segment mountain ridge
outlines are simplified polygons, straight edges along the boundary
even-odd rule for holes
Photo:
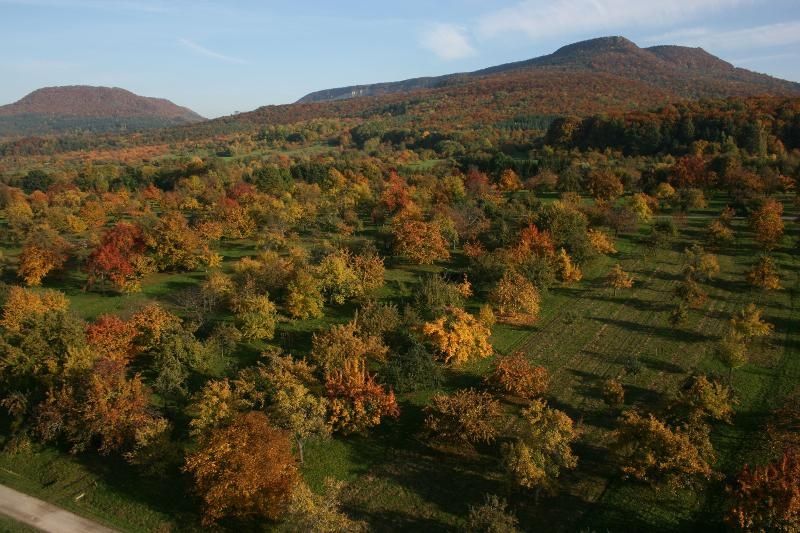
[[[475,71],[406,79],[401,81],[347,86],[315,91],[300,98],[296,103],[324,102],[363,96],[374,96],[436,88],[518,70],[549,68],[558,68],[573,72],[586,71],[600,72],[627,77],[635,81],[642,81],[672,92],[681,97],[751,96],[761,94],[784,95],[800,95],[800,84],[738,68],[700,48],[671,45],[661,45],[644,48],[621,36],[595,38],[565,45],[548,55],[484,68]]]
[[[29,93],[17,101],[0,107],[0,135],[23,135],[57,133],[68,131],[83,130],[95,132],[124,131],[193,123],[206,119],[192,110],[173,103],[167,99],[141,96],[122,88],[81,85],[42,87]]]

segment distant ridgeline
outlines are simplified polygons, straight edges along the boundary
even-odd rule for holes
[[[0,107],[0,137],[81,133],[120,133],[192,123],[204,120],[201,116],[186,108],[178,106],[168,100],[140,96],[120,88],[79,86],[45,88],[34,91],[15,103]]]

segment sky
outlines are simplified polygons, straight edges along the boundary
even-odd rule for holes
[[[96,85],[121,87],[142,95],[164,97],[210,118],[251,110],[263,105],[290,103],[313,90],[466,71],[547,54],[568,43],[599,36],[623,35],[641,46],[668,44],[699,46],[737,66],[800,82],[800,0],[393,0],[252,0],[0,0],[0,104],[10,103],[41,87],[59,85]]]

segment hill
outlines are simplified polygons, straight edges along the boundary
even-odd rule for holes
[[[660,46],[641,48],[626,38],[617,36],[593,39],[567,45],[548,55],[527,60],[500,65],[468,73],[459,73],[433,77],[424,77],[395,82],[350,86],[313,92],[300,99],[300,103],[317,102],[409,92],[425,89],[439,88],[455,84],[467,84],[489,77],[515,72],[554,69],[573,74],[602,73],[621,77],[634,82],[645,83],[680,98],[768,95],[800,95],[800,84],[737,68],[700,48],[676,46]]]
[[[115,131],[127,131],[192,123],[202,121],[203,117],[187,108],[179,106],[166,99],[140,96],[121,88],[82,86],[45,87],[32,92],[14,103],[0,107],[0,136],[35,135],[81,131],[96,133]]]

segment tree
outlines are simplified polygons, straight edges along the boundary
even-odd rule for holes
[[[445,363],[459,365],[476,358],[488,357],[493,351],[488,341],[492,331],[473,316],[462,309],[454,307],[448,307],[444,315],[431,322],[423,324],[423,333],[426,338],[443,358]]]
[[[548,388],[550,379],[547,369],[541,366],[533,366],[521,351],[516,353],[498,358],[494,366],[493,372],[487,378],[487,382],[500,390],[513,395],[530,400],[544,395]]]
[[[762,255],[754,266],[746,274],[747,282],[752,286],[767,291],[781,289],[780,274],[772,257],[766,255]]]
[[[744,337],[737,332],[732,330],[727,333],[717,344],[715,348],[715,356],[723,365],[729,369],[729,380],[732,375],[732,371],[746,364],[748,360],[746,343]]]
[[[330,404],[329,422],[335,431],[339,431],[345,434],[364,431],[380,424],[382,418],[387,417],[398,418],[399,410],[394,393],[386,390],[375,381],[375,376],[368,373],[363,361],[348,360],[342,369],[338,369],[331,372],[326,379],[325,387]]]
[[[426,415],[425,424],[427,430],[432,436],[446,441],[472,443],[492,443],[498,435],[497,423],[502,411],[499,402],[488,393],[475,391],[474,389],[461,389],[450,395],[439,393],[434,394],[429,405],[425,407],[424,411]]]
[[[508,506],[506,501],[495,496],[486,494],[484,503],[479,506],[470,506],[469,512],[467,518],[466,531],[470,533],[520,533],[518,520],[507,508]]]
[[[555,493],[557,486],[557,481],[562,469],[574,469],[577,465],[577,459],[572,450],[572,444],[577,438],[578,434],[571,419],[562,411],[551,408],[542,400],[536,400],[527,408],[523,410],[514,430],[517,439],[512,443],[505,446],[503,451],[505,468],[511,478],[517,485],[530,489],[535,489],[537,500],[541,491],[548,493]]]
[[[368,359],[379,361],[385,361],[389,350],[383,343],[380,337],[363,334],[357,322],[352,321],[346,324],[335,325],[323,333],[315,333],[312,338],[312,345],[311,356],[314,362],[327,374],[334,370],[343,368],[348,360],[366,361]]]
[[[107,278],[111,282],[115,289],[121,292],[136,292],[139,288],[139,282],[142,275],[152,269],[143,253],[146,247],[143,233],[139,227],[129,223],[121,222],[105,232],[100,242],[89,256],[86,266],[86,270],[88,274],[87,287],[90,287],[99,280],[103,284]]]
[[[298,481],[297,468],[288,432],[273,427],[262,412],[252,411],[235,416],[229,425],[213,430],[201,443],[200,450],[187,456],[185,469],[194,477],[196,489],[204,503],[203,522],[208,526],[225,516],[242,517],[257,516],[275,520],[284,513],[290,501],[292,492]]]
[[[606,284],[613,289],[615,297],[618,289],[628,289],[633,287],[634,280],[631,275],[623,270],[620,264],[614,264],[606,279]]]
[[[286,307],[290,315],[296,319],[321,318],[324,313],[324,299],[319,287],[319,281],[312,275],[304,271],[298,271],[293,279],[288,286],[288,293],[286,299]]]
[[[406,217],[400,217],[393,222],[393,233],[395,241],[395,250],[398,255],[403,256],[417,264],[423,265],[432,264],[436,261],[444,261],[450,258],[447,241],[443,237],[440,229],[437,224]]]
[[[762,320],[761,316],[763,311],[751,303],[743,309],[738,310],[731,319],[730,323],[732,330],[739,334],[748,343],[756,338],[770,336],[773,330],[773,326]]]
[[[702,288],[694,279],[690,274],[685,274],[683,281],[675,287],[674,292],[675,296],[683,303],[689,307],[697,309],[705,303],[708,297],[707,293]]]
[[[506,169],[501,172],[498,182],[500,190],[505,191],[516,191],[522,188],[522,183],[516,172],[512,169]]]
[[[291,432],[296,444],[300,462],[304,463],[304,445],[307,440],[314,437],[325,438],[329,436],[331,430],[326,419],[328,402],[312,393],[311,387],[318,388],[319,384],[312,376],[314,368],[302,361],[296,362],[289,356],[272,355],[264,373],[265,378],[269,381],[273,389],[268,413],[277,426]]]
[[[609,170],[596,170],[590,172],[588,176],[588,182],[587,184],[589,191],[596,200],[608,202],[614,200],[622,195],[624,191],[623,185],[618,176]]]
[[[237,305],[235,315],[237,326],[240,330],[244,338],[252,340],[262,340],[271,339],[274,337],[277,320],[277,311],[275,306],[270,300],[267,294],[261,295],[248,295],[241,299]]]
[[[96,445],[100,453],[123,452],[134,456],[142,435],[164,432],[168,429],[166,421],[154,413],[150,406],[150,395],[139,374],[130,379],[126,377],[127,367],[123,361],[100,359],[87,374],[79,376],[74,382],[66,383],[59,389],[50,391],[46,399],[38,410],[37,430],[46,441],[62,435],[71,443],[75,452],[82,451],[92,445]]]
[[[707,227],[706,231],[707,237],[706,236],[707,241],[710,246],[721,246],[730,243],[734,240],[734,234],[732,229],[721,221],[719,220],[713,220]]]
[[[580,281],[582,278],[582,273],[579,267],[572,262],[572,260],[564,248],[561,248],[556,257],[556,262],[559,279],[565,283],[572,283]]]
[[[784,229],[784,223],[782,219],[783,209],[783,205],[778,201],[774,199],[767,199],[759,207],[751,213],[750,220],[751,227],[755,233],[755,239],[764,249],[769,250],[775,247],[782,237]]]
[[[366,524],[351,519],[342,511],[341,494],[344,488],[344,483],[326,477],[324,493],[320,494],[315,493],[303,482],[298,483],[293,490],[286,519],[289,531],[300,533],[312,532],[317,533],[356,533],[368,530]]]
[[[699,375],[688,378],[686,383],[679,393],[678,400],[689,412],[689,418],[697,417],[723,421],[730,423],[732,419],[734,401],[732,389],[717,380],[710,380],[706,375]]]
[[[672,327],[676,328],[687,323],[689,318],[689,307],[683,301],[674,306],[668,318],[669,323]]]
[[[523,325],[529,325],[537,321],[540,310],[540,297],[539,292],[535,286],[523,276],[515,271],[507,270],[489,295],[489,300],[497,311],[497,313],[502,320],[509,323]]]
[[[208,436],[211,431],[227,426],[236,415],[252,407],[237,391],[227,378],[220,380],[209,380],[195,396],[191,411],[192,419],[189,424],[191,435],[202,439]]]
[[[209,264],[210,250],[196,231],[191,228],[186,219],[180,212],[171,211],[161,215],[158,219],[144,234],[144,242],[153,252],[155,262],[159,270],[179,269],[186,270],[194,270],[203,263]]]
[[[746,465],[733,485],[728,490],[732,497],[732,506],[727,517],[727,522],[734,527],[747,531],[772,531],[790,533],[800,530],[800,450],[791,448],[784,451],[779,459],[766,465],[753,467]]]
[[[684,274],[700,281],[706,281],[714,279],[720,273],[720,268],[718,260],[715,255],[707,253],[701,246],[695,244],[684,251],[684,259],[685,267]]]
[[[623,384],[617,378],[611,378],[604,381],[602,392],[603,398],[606,404],[615,409],[621,408],[624,404],[625,392]]]
[[[86,327],[86,336],[88,344],[99,356],[107,359],[128,362],[137,354],[137,347],[134,342],[139,332],[133,322],[125,321],[114,315],[102,315]]]
[[[638,223],[643,224],[649,223],[653,217],[653,211],[652,206],[658,202],[655,199],[643,193],[634,193],[630,200],[630,208],[635,215]]]
[[[0,326],[13,333],[19,332],[25,321],[33,317],[41,316],[48,312],[65,312],[69,306],[69,301],[63,293],[53,290],[35,291],[16,286],[12,286],[8,291],[0,321]]]
[[[707,429],[689,427],[685,428],[673,429],[652,415],[643,416],[635,411],[625,411],[620,419],[615,434],[614,448],[621,458],[623,474],[659,486],[663,484],[675,489],[690,486],[699,480],[707,480],[712,477],[713,471],[710,465],[714,460],[713,449],[708,439]]]
[[[606,255],[618,253],[611,236],[605,232],[600,230],[590,229],[587,233],[589,242],[596,253]]]
[[[50,272],[60,270],[68,259],[69,244],[55,232],[47,228],[40,228],[26,243],[21,252],[19,258],[17,275],[29,286],[39,286],[43,278],[47,276]]]

